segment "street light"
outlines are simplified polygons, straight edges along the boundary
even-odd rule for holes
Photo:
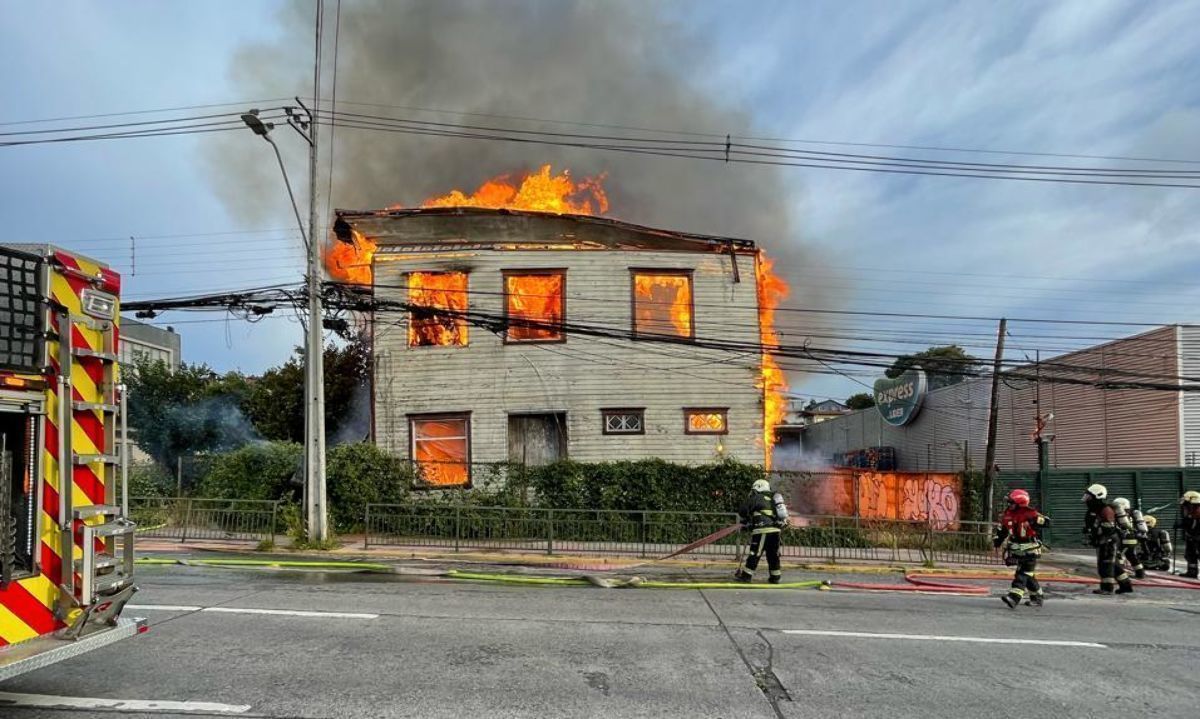
[[[305,374],[305,499],[308,540],[322,542],[328,539],[328,529],[326,499],[323,370],[322,303],[320,281],[319,249],[311,232],[306,232],[279,148],[269,135],[274,123],[264,123],[256,108],[240,116],[248,128],[271,145],[277,158],[307,253],[307,281],[309,320],[306,327]],[[312,137],[304,137],[315,151],[315,143]],[[314,200],[311,224],[316,225]]]

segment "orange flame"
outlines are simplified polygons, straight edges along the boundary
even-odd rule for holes
[[[461,272],[413,272],[408,274],[408,294],[410,304],[435,311],[423,312],[414,311],[410,316],[408,331],[409,346],[466,346],[468,337],[466,320],[462,317],[439,314],[435,310],[442,309],[465,312],[468,306],[468,279],[466,274]]]
[[[507,341],[554,341],[563,339],[563,330],[554,328],[563,322],[565,276],[561,273],[505,275],[506,314],[510,320],[523,320],[549,326],[532,326],[511,323],[507,330]]]
[[[688,275],[672,274],[636,273],[634,277],[635,315],[634,334],[644,334],[674,336],[689,338],[693,336],[692,319],[692,296],[691,279]]]
[[[502,175],[486,181],[470,196],[456,189],[445,195],[424,200],[421,207],[476,207],[498,209],[512,209],[588,215],[606,213],[609,207],[607,195],[602,185],[605,176],[588,177],[576,182],[572,181],[568,169],[557,175],[551,175],[551,165],[542,165],[538,172],[524,175],[518,185],[510,181],[511,175]]]
[[[764,416],[763,439],[765,454],[765,467],[770,468],[771,449],[776,441],[775,428],[784,418],[786,411],[786,394],[788,387],[786,377],[769,349],[780,345],[779,336],[775,328],[775,312],[782,300],[789,294],[790,290],[785,281],[773,272],[773,261],[760,251],[756,264],[757,292],[761,342],[764,346],[758,386],[764,393]]]
[[[421,207],[471,207],[526,210],[566,214],[605,214],[609,208],[609,201],[603,186],[604,174],[573,181],[567,169],[556,175],[551,175],[551,165],[540,166],[537,172],[524,174],[515,183],[510,173],[487,180],[470,196],[457,188],[445,195],[429,198],[421,203]],[[377,247],[376,242],[354,231],[352,244],[331,240],[325,247],[324,263],[331,277],[339,281],[360,284],[372,284],[372,259]],[[386,209],[400,209],[403,205],[395,205]]]

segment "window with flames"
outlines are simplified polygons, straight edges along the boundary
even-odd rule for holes
[[[425,485],[435,487],[468,487],[470,480],[470,418],[468,414],[410,416],[411,457],[418,472],[418,480]]]
[[[632,270],[633,318],[633,336],[664,336],[690,339],[694,337],[692,273],[686,270]]]
[[[509,342],[560,342],[565,340],[563,325],[565,316],[565,270],[539,270],[535,271],[505,272],[504,277],[506,329],[505,340]]]
[[[726,434],[728,430],[727,408],[690,408],[684,410],[685,420],[685,434]]]
[[[409,312],[408,343],[409,347],[436,346],[466,346],[468,342],[468,328],[464,314],[468,309],[468,275],[461,272],[410,272],[408,276],[408,302],[415,307]]]

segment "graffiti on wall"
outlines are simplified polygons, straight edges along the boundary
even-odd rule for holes
[[[931,522],[936,529],[951,530],[959,527],[962,485],[960,476],[951,473],[887,472],[840,469],[827,473],[800,473],[777,483],[778,488],[785,493],[790,506],[798,513],[820,515],[853,516],[875,519],[894,519]]]

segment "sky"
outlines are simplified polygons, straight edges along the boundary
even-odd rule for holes
[[[658,20],[688,56],[668,80],[705,96],[745,126],[669,128],[796,141],[795,147],[939,158],[936,151],[812,143],[861,143],[1200,161],[1200,4],[1185,2],[762,2],[754,4],[698,1],[655,4]],[[769,212],[787,209],[779,238],[755,237],[768,251],[789,258],[783,270],[805,309],[1154,322],[1200,321],[1200,206],[1195,189],[1082,186],[788,168],[771,176]],[[0,240],[56,243],[107,262],[124,274],[126,301],[300,280],[303,250],[269,149],[248,133],[219,140],[262,162],[254,174],[256,215],[252,223],[229,202],[230,187],[208,168],[216,139],[205,135],[0,148],[0,215],[6,219]],[[0,6],[0,123],[217,103],[263,104],[275,95],[247,96],[247,48],[286,44],[302,59],[310,49],[291,41],[287,16],[305,3],[251,2],[22,3],[2,0]],[[280,314],[253,325],[218,315],[168,314],[155,320],[182,333],[185,360],[255,373],[282,361],[300,340],[300,325]],[[821,321],[850,348],[902,352],[953,339],[981,357],[990,353],[992,323],[830,315]],[[1009,355],[1059,351],[1138,331],[1137,325],[1064,327],[1015,322]],[[645,126],[637,103],[620,103],[586,117],[562,117],[563,106],[548,98],[511,112],[528,116]],[[792,377],[798,394],[844,398],[865,381],[824,374]],[[972,161],[1097,165],[1114,161],[976,153]],[[302,186],[306,167],[294,147],[288,158],[292,182]],[[481,19],[520,2],[480,3]],[[343,100],[376,102],[368,86]],[[283,67],[276,75],[304,77],[302,68]],[[512,83],[537,83],[535,67]],[[371,0],[343,0],[348,14]],[[745,171],[730,172],[725,182],[742,183]],[[1159,167],[1200,170],[1200,164],[1155,165]]]

